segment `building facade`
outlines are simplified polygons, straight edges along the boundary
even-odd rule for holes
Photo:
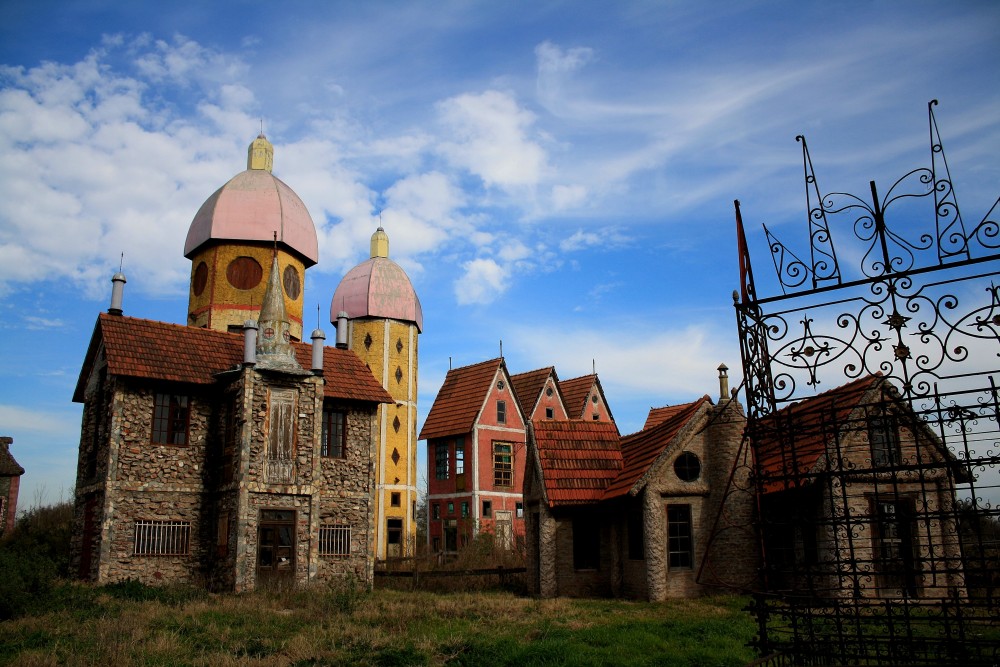
[[[20,482],[20,478],[25,472],[10,453],[9,449],[14,439],[4,435],[0,440],[0,538],[12,531],[15,523]]]

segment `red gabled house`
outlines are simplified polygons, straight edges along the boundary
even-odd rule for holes
[[[569,419],[580,419],[598,421],[615,422],[599,379],[595,373],[560,382],[560,386]]]
[[[482,532],[493,534],[499,545],[509,546],[523,535],[523,510],[521,492],[524,474],[525,419],[503,358],[498,358],[449,371],[420,433],[419,439],[427,440],[428,472],[428,538],[433,551],[456,551]]]

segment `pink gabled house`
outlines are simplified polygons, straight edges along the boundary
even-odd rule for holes
[[[521,499],[524,471],[525,420],[503,358],[497,358],[449,371],[421,430],[419,439],[427,440],[428,500],[428,540],[433,551],[455,551],[465,546],[480,532],[493,533],[498,544],[508,547],[523,536],[523,507]]]

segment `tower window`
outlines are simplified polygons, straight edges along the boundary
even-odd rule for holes
[[[301,292],[301,284],[298,272],[293,266],[289,265],[284,269],[283,276],[283,286],[286,294],[290,299],[294,300],[298,298]]]
[[[205,262],[200,262],[194,272],[192,280],[192,291],[195,296],[200,296],[204,291],[207,285],[208,277],[208,268]]]
[[[254,258],[246,256],[240,256],[231,261],[227,268],[226,273],[229,283],[235,288],[245,290],[253,289],[261,282],[263,275],[263,270],[260,264]]]
[[[392,492],[390,495],[390,503],[391,507],[401,507],[401,496],[400,492]]]

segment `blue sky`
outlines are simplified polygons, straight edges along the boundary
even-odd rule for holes
[[[771,266],[760,223],[802,248],[805,216],[800,148],[793,138],[805,133],[822,189],[866,194],[869,180],[887,184],[928,160],[926,105],[932,97],[963,213],[978,222],[1000,192],[1000,5],[994,2],[257,2],[135,3],[7,0],[0,7],[0,310],[6,340],[0,372],[0,433],[15,437],[13,452],[24,467],[22,505],[68,496],[73,483],[81,408],[70,400],[97,313],[108,307],[110,280],[124,252],[126,314],[183,323],[190,266],[181,249],[188,226],[203,200],[245,166],[246,147],[263,125],[275,148],[275,173],[302,197],[319,230],[321,262],[306,275],[306,311],[329,312],[329,301],[342,274],[368,255],[368,240],[380,216],[391,240],[391,256],[407,270],[424,305],[425,329],[420,342],[420,413],[425,416],[448,369],[504,353],[513,373],[554,364],[563,379],[598,370],[622,432],[640,429],[648,408],[717,393],[716,366],[725,361],[738,384],[740,362],[730,293],[738,286],[732,200],[741,199],[759,284],[768,282]]]

